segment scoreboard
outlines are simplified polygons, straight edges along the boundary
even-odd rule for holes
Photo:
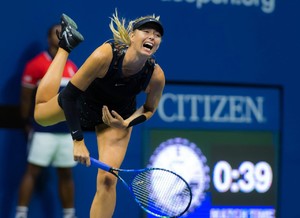
[[[153,118],[145,123],[142,128],[143,136],[143,161],[149,167],[159,167],[173,170],[186,179],[192,189],[193,197],[190,209],[186,212],[185,217],[218,218],[276,218],[278,193],[279,161],[279,154],[281,135],[281,91],[280,87],[206,84],[167,83],[158,109]],[[151,217],[149,214],[144,217]]]

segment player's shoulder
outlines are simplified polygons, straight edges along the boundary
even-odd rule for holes
[[[163,70],[159,64],[155,64],[155,65],[152,77],[152,82],[154,82],[160,84],[164,86],[165,82],[166,78],[165,80],[165,75]]]
[[[97,62],[106,62],[106,61],[110,62],[112,58],[113,54],[113,52],[111,44],[109,43],[104,42],[104,43],[97,47],[90,56],[91,59]]]
[[[159,73],[157,74],[162,74],[163,76],[164,72],[161,66],[157,63],[155,63],[154,68],[154,72]]]

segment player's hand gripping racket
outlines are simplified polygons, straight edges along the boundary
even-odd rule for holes
[[[94,166],[111,173],[121,180],[131,193],[138,204],[143,209],[148,213],[158,217],[179,217],[187,211],[191,203],[192,197],[191,189],[186,181],[180,176],[174,172],[165,169],[157,168],[133,169],[117,169],[109,166],[93,158],[90,158],[92,167]],[[130,179],[125,180],[121,176],[126,174],[126,179],[130,174]]]

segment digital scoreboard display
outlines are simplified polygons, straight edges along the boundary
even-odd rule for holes
[[[209,86],[193,85],[187,89],[187,85],[174,85],[167,85],[158,110],[153,120],[143,126],[144,162],[150,167],[158,167],[173,170],[184,178],[189,184],[192,190],[193,196],[191,205],[184,217],[211,218],[275,218],[278,209],[277,202],[278,192],[280,133],[280,119],[281,90],[273,87]],[[153,216],[145,214],[145,218]]]

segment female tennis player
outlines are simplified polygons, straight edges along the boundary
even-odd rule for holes
[[[95,130],[98,146],[99,160],[115,168],[119,168],[125,156],[133,126],[150,119],[156,110],[165,85],[165,78],[164,73],[153,57],[161,43],[164,30],[159,18],[155,16],[146,16],[130,21],[126,27],[124,18],[120,19],[116,11],[111,18],[110,27],[114,39],[106,42],[94,50],[70,81],[65,89],[59,93],[58,92],[63,70],[69,54],[83,39],[82,35],[78,32],[76,23],[64,13],[61,18],[62,31],[58,35],[60,47],[53,61],[38,88],[36,96],[35,118],[38,123],[44,126],[52,125],[65,120],[69,127],[74,143],[74,159],[89,167],[90,163],[89,151],[84,143],[83,130]],[[96,191],[90,211],[90,218],[112,218],[116,202],[116,177],[106,171],[98,170]],[[143,90],[147,96],[144,104],[140,107],[136,108],[136,97]]]

